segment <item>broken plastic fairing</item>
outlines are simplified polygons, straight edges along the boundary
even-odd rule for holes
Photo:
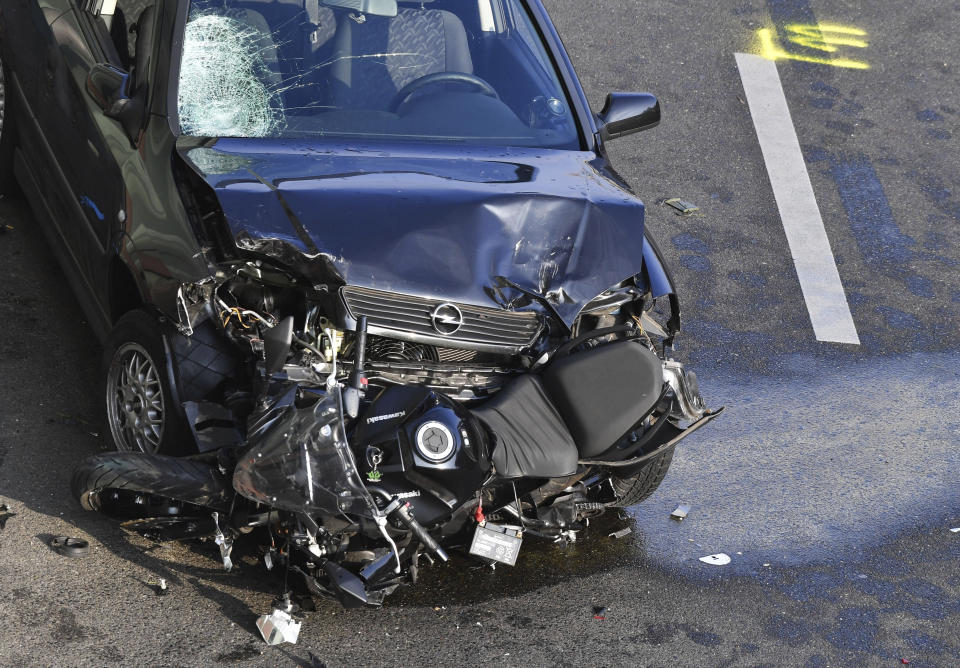
[[[241,454],[233,478],[233,486],[238,493],[252,500],[280,509],[296,512],[337,514],[343,513],[373,517],[377,515],[373,501],[362,482],[341,426],[338,391],[334,390],[312,406],[301,409],[292,404],[262,436],[258,438]]]

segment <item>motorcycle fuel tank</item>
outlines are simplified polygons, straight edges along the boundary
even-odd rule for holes
[[[393,386],[384,390],[369,406],[361,417],[353,439],[356,459],[363,475],[379,480],[375,483],[390,493],[407,499],[415,509],[418,520],[425,526],[440,519],[459,506],[475,497],[490,469],[486,438],[480,426],[465,408],[446,396],[418,386]]]

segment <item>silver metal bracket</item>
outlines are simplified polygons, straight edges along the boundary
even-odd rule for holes
[[[219,547],[224,568],[227,572],[231,571],[233,564],[230,556],[232,551],[233,541],[225,536],[222,531],[219,524],[219,512],[213,512],[212,515],[215,527],[215,542]]]

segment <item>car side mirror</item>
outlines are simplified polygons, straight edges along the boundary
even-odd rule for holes
[[[604,107],[598,116],[601,123],[600,132],[601,138],[605,140],[612,139],[655,127],[659,124],[661,116],[659,101],[654,95],[647,93],[633,93],[615,92],[608,94]]]
[[[86,82],[87,92],[108,118],[116,120],[123,126],[132,142],[136,139],[142,119],[143,106],[141,101],[130,95],[131,81],[131,74],[110,64],[97,64],[90,70]]]

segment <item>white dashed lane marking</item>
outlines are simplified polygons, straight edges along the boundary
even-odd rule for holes
[[[816,338],[821,341],[856,344],[860,343],[800,147],[775,62],[755,55],[736,53],[736,59],[782,222]]]

